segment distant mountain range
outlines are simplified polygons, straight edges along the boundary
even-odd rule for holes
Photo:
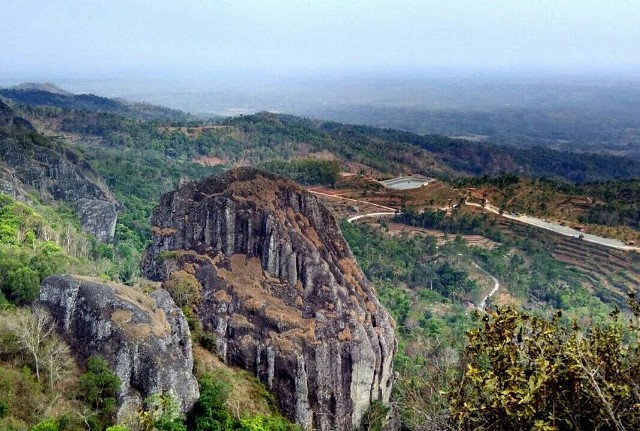
[[[136,102],[130,102],[123,99],[112,99],[91,94],[72,94],[50,83],[24,83],[13,87],[0,89],[0,95],[13,100],[18,103],[30,106],[47,106],[66,109],[91,111],[129,116],[143,120],[160,120],[183,121],[189,119],[189,115],[181,111],[149,104]]]
[[[373,168],[382,173],[418,173],[450,178],[464,176],[499,175],[503,173],[512,173],[535,177],[549,177],[578,182],[586,182],[640,177],[640,160],[600,153],[562,151],[537,146],[521,148],[482,142],[368,126],[359,126],[266,112],[217,120],[200,120],[181,111],[144,103],[135,103],[88,94],[71,94],[52,84],[27,84],[0,90],[0,95],[18,104],[34,107],[51,107],[62,110],[58,115],[64,118],[59,131],[87,134],[120,142],[127,136],[132,145],[147,150],[150,142],[167,141],[164,155],[191,158],[217,156],[229,161],[229,167],[240,164],[256,164],[272,159],[285,159],[302,156],[306,152],[328,152],[345,163],[354,163]],[[154,125],[135,125],[114,117],[104,118],[95,114],[113,115],[122,118],[158,122],[164,125],[198,128],[205,126],[214,128],[192,135],[185,133],[175,134],[181,127],[160,130]],[[136,127],[145,129],[144,133],[131,130]]]

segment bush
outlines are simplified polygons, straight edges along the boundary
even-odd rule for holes
[[[80,377],[80,398],[95,410],[96,414],[95,421],[96,419],[101,430],[106,424],[110,422],[115,412],[116,404],[116,396],[121,384],[120,379],[110,371],[107,361],[99,356],[95,355],[89,358],[87,365],[87,372]]]
[[[467,365],[458,390],[450,391],[451,409],[454,420],[462,430],[509,429],[529,429],[533,430],[640,429],[640,374],[637,369],[637,347],[623,344],[622,327],[616,320],[608,327],[593,325],[583,331],[576,326],[565,328],[559,324],[559,315],[550,320],[522,314],[510,308],[504,308],[485,316],[481,328],[469,331],[464,360]]]
[[[240,419],[238,425],[234,430],[241,431],[294,431],[299,429],[299,428],[280,417],[273,417],[256,416],[246,419]]]
[[[6,417],[9,411],[9,406],[5,401],[1,400],[0,401],[0,419]]]
[[[37,424],[37,425],[31,428],[31,431],[59,431],[59,429],[58,425],[54,419],[47,419]]]
[[[155,394],[145,399],[145,410],[138,414],[138,418],[140,427],[140,431],[185,431],[187,430],[180,416],[178,408],[178,403],[175,398],[169,395],[159,394]]]
[[[40,278],[37,272],[28,267],[20,267],[7,273],[7,284],[9,289],[12,301],[17,304],[22,305],[33,302],[39,293],[40,283]]]
[[[202,297],[202,287],[194,275],[182,270],[176,271],[170,273],[167,280],[162,285],[163,288],[168,291],[176,303],[179,307],[191,309],[201,301]]]
[[[189,430],[198,431],[222,431],[231,430],[234,422],[231,416],[224,406],[229,392],[229,387],[225,383],[215,380],[210,374],[206,374],[199,380],[200,390],[200,397],[194,406],[188,418]]]

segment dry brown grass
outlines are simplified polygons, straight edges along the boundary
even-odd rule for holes
[[[227,282],[231,296],[238,298],[243,308],[249,312],[259,314],[280,330],[285,331],[293,329],[301,329],[300,334],[312,341],[315,337],[315,320],[304,318],[300,309],[288,304],[281,298],[273,294],[270,290],[279,288],[286,291],[292,288],[265,275],[259,258],[254,257],[250,258],[242,254],[237,254],[230,257],[230,270],[218,267],[218,276]],[[264,286],[269,285],[269,290]]]

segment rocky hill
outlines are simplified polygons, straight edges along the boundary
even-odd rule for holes
[[[198,398],[198,385],[192,373],[193,363],[190,333],[185,317],[166,291],[159,289],[148,295],[130,287],[85,278],[59,275],[50,277],[43,282],[37,304],[47,309],[56,321],[57,329],[84,363],[90,356],[98,354],[106,359],[122,383],[118,397],[119,419],[125,419],[142,407],[143,399],[155,393],[170,393],[177,399],[181,412],[187,412]]]
[[[379,303],[372,288],[359,268],[332,215],[317,198],[289,181],[248,168],[240,168],[221,175],[190,183],[165,195],[151,217],[153,240],[143,261],[143,271],[149,278],[167,282],[173,274],[188,273],[202,285],[202,298],[195,311],[204,328],[214,334],[217,353],[226,363],[238,365],[256,374],[274,393],[284,413],[306,429],[331,430],[352,430],[357,428],[370,405],[375,400],[388,401],[393,380],[392,361],[396,347],[391,318]]]
[[[29,121],[19,116],[8,106],[0,101],[0,192],[25,201],[30,190],[34,189],[45,199],[66,201],[75,207],[84,230],[95,235],[99,240],[108,241],[113,237],[116,220],[116,211],[119,206],[118,202],[93,168],[76,153],[61,143],[38,133]]]

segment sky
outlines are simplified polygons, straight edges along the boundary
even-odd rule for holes
[[[565,73],[605,73],[640,74],[640,0],[388,0],[179,0],[0,0],[0,78],[15,78],[49,80],[64,78],[153,77],[190,77],[195,79],[222,74],[314,74],[374,72],[403,73],[439,70],[477,70],[501,73],[535,71]]]

